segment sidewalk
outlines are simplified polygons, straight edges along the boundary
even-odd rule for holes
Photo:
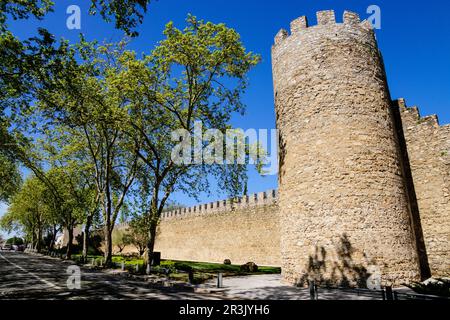
[[[288,300],[309,300],[310,296],[309,289],[305,288],[299,288],[282,283],[280,274],[274,275],[257,275],[237,277],[223,277],[223,288],[216,288],[216,279],[209,281],[204,284],[199,286],[196,291],[207,291],[220,293],[228,297],[232,297],[244,299]],[[319,300],[382,300],[382,296],[376,293],[367,295],[359,295],[358,293],[351,291],[319,288],[318,294]]]

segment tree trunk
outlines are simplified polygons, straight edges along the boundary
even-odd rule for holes
[[[69,237],[67,245],[66,256],[67,259],[71,259],[72,251],[74,233],[73,231],[73,227],[69,227],[71,228],[68,228],[68,233]]]
[[[57,228],[58,227],[54,226],[53,227],[52,237],[49,245],[49,251],[53,251],[55,244],[56,240]]]
[[[112,232],[109,225],[110,225],[109,220],[109,219],[106,220],[108,221],[106,224],[104,228],[105,238],[105,266],[108,267],[112,265]]]
[[[31,232],[32,236],[31,238],[32,248],[33,250],[36,249],[36,242],[35,238],[36,238],[35,230],[33,228],[32,234]]]
[[[87,262],[88,250],[88,244],[90,232],[90,229],[92,221],[92,217],[88,215],[84,230],[83,235],[83,245],[82,258],[82,262],[85,263]]]
[[[110,267],[112,264],[112,231],[111,224],[112,224],[111,220],[113,208],[111,194],[109,187],[108,185],[106,188],[106,201],[104,209],[105,211],[105,224],[104,228],[105,242],[105,267]],[[107,181],[109,184],[109,166],[106,171],[107,173]]]
[[[149,233],[149,240],[147,244],[147,251],[145,259],[146,264],[150,264],[151,265],[153,260],[153,256],[154,248],[156,237],[157,220],[152,220],[151,223]]]
[[[38,226],[37,242],[37,246],[36,248],[38,253],[42,252],[41,251],[42,237],[42,231],[40,226]]]

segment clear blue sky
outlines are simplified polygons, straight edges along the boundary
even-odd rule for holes
[[[243,117],[236,117],[232,120],[236,126],[244,128],[275,128],[270,51],[274,36],[280,28],[288,28],[290,21],[302,15],[307,15],[311,25],[316,23],[315,12],[319,10],[334,9],[339,22],[345,9],[357,12],[364,18],[370,16],[366,12],[367,6],[375,4],[381,8],[381,30],[377,30],[377,36],[385,61],[392,98],[404,97],[409,105],[418,105],[423,115],[438,114],[441,124],[450,123],[450,18],[450,2],[446,0],[412,1],[340,0],[280,0],[276,1],[246,0],[158,0],[151,4],[143,24],[138,29],[141,35],[132,41],[131,48],[139,52],[148,52],[162,36],[164,25],[172,19],[178,27],[183,27],[188,12],[200,18],[217,23],[222,22],[235,29],[241,34],[243,42],[248,49],[262,55],[263,61],[250,73],[250,86],[245,96],[247,107],[247,114]],[[87,16],[87,0],[58,0],[55,12],[48,15],[44,21],[38,23],[34,21],[11,23],[12,29],[19,37],[25,38],[39,25],[46,27],[57,36],[77,41],[79,32],[84,33],[88,40],[119,40],[122,34],[114,29],[112,24],[105,23],[98,17]],[[249,185],[249,192],[257,192],[277,187],[277,177],[260,177],[251,171]],[[80,5],[82,11],[81,30],[67,30],[66,25],[66,8],[72,4]],[[178,195],[177,200],[187,205],[195,204],[194,200]],[[203,197],[205,201],[214,200]]]

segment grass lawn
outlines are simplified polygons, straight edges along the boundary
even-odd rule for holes
[[[187,267],[192,269],[194,277],[194,283],[197,284],[213,278],[220,272],[225,276],[239,276],[244,275],[267,274],[276,274],[281,273],[281,268],[275,267],[259,266],[257,272],[250,273],[241,271],[239,265],[228,265],[216,263],[200,262],[185,261],[165,260],[161,260],[161,267],[178,268],[184,269]],[[178,272],[169,274],[169,278],[176,280],[188,282],[188,274],[185,272]]]
[[[143,264],[143,259],[140,258],[126,257],[115,255],[112,259],[113,263],[115,263],[119,265],[124,261],[126,266],[135,266],[136,264],[141,265]],[[88,261],[90,264],[93,258],[95,262],[98,265],[103,258],[103,262],[104,260],[104,256],[102,255],[88,255]],[[73,254],[72,256],[72,260],[77,261],[79,261],[81,257],[81,254]]]
[[[243,274],[240,270],[240,265],[228,265],[216,263],[200,262],[183,261],[169,260],[162,260],[161,263],[162,267],[166,266],[179,265],[179,264],[186,265],[192,268],[195,272],[218,273],[218,272],[235,274],[239,273]],[[251,274],[274,274],[281,273],[281,268],[277,267],[273,267],[259,266],[257,272]]]
[[[253,273],[243,272],[240,269],[240,265],[228,265],[216,263],[184,261],[170,260],[161,260],[160,267],[155,269],[161,271],[163,267],[172,271],[168,276],[170,279],[188,282],[188,275],[187,270],[192,269],[194,276],[194,283],[200,283],[212,278],[220,272],[225,276],[232,276],[262,274],[277,274],[281,273],[281,268],[277,267],[258,266],[258,271]],[[143,259],[139,258],[122,256],[117,255],[113,256],[112,260],[119,268],[123,261],[125,266],[129,271],[134,271],[137,264],[141,269],[143,265]],[[88,261],[90,264],[93,258],[96,264],[100,266],[100,261],[104,256],[88,256]],[[73,255],[72,259],[76,261],[80,259],[80,255]]]

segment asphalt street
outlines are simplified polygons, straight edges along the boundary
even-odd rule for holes
[[[148,283],[105,273],[101,271],[84,268],[80,269],[80,288],[74,288],[74,283],[73,262],[58,259],[49,257],[18,252],[6,251],[0,251],[0,300],[7,299],[21,299],[80,300],[103,299],[111,300],[122,299],[130,299],[134,300],[147,299],[171,300],[176,299],[219,299],[214,295],[184,291],[178,289],[155,287]]]

